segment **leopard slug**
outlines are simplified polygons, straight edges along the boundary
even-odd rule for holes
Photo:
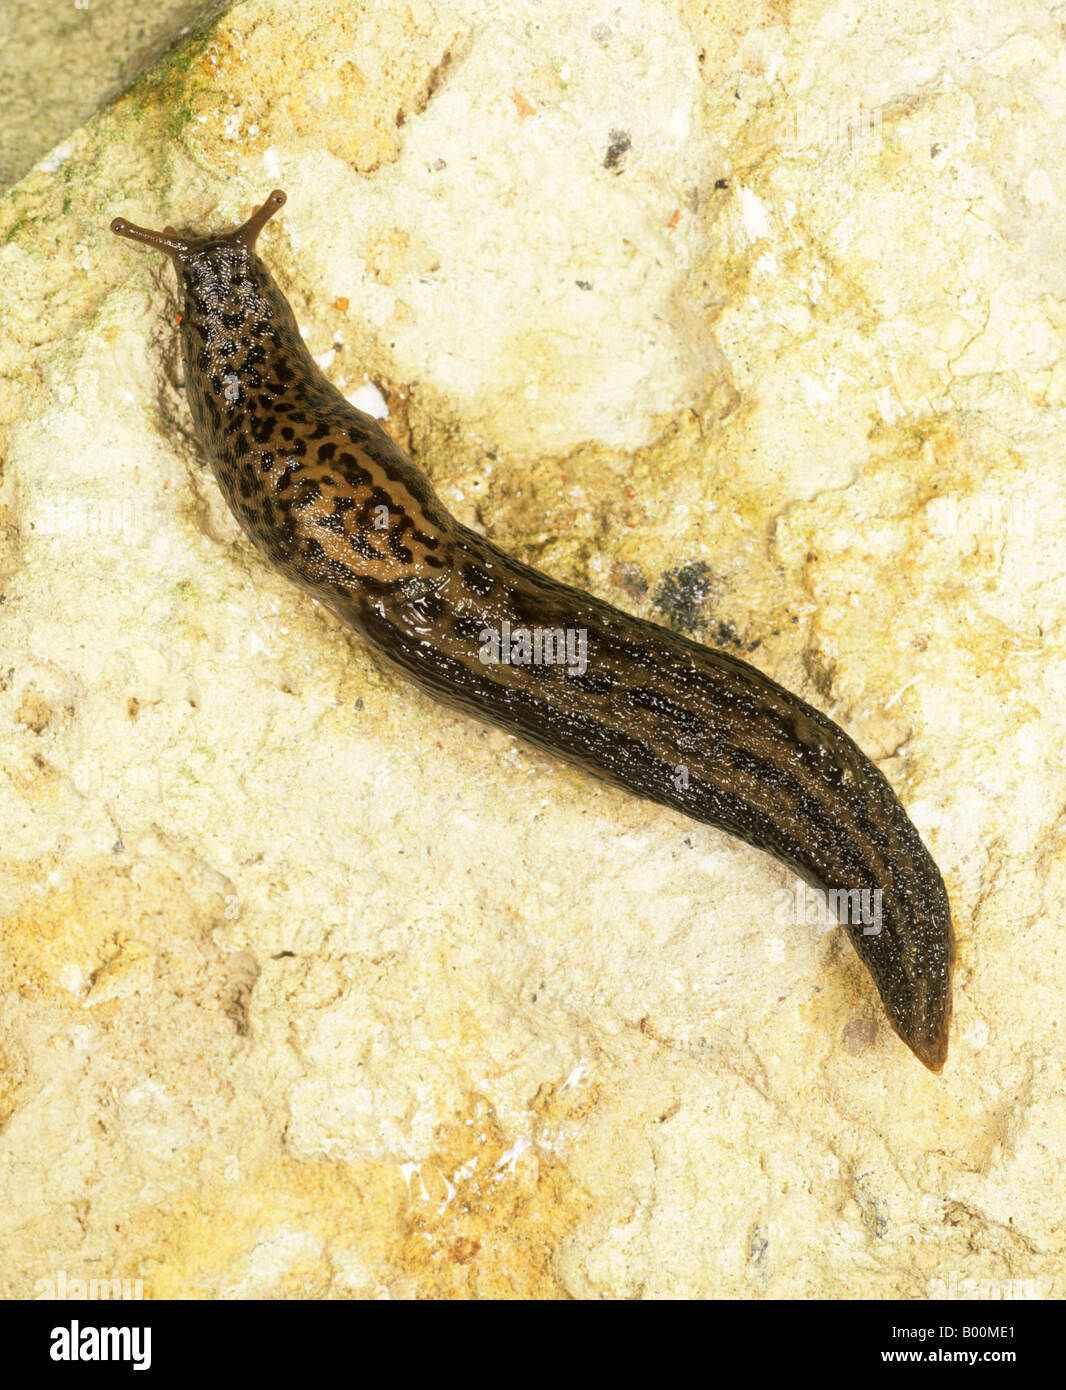
[[[186,389],[198,438],[224,495],[248,538],[283,574],[313,596],[431,695],[550,751],[641,797],[671,807],[771,853],[841,905],[841,923],[877,986],[892,1027],[927,1067],[939,1072],[946,1057],[951,1007],[952,925],[943,879],[884,775],[834,722],[744,661],[631,615],[524,565],[449,515],[425,477],[375,419],[352,406],[312,360],[287,301],[254,250],[258,234],[287,198],[276,190],[237,231],[203,237],[151,231],[116,218],[112,231],[165,252],[175,263],[182,299],[180,326]],[[856,893],[880,904],[874,930],[853,909]]]

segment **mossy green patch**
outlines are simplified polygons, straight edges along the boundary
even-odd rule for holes
[[[146,117],[152,121],[161,136],[169,142],[179,141],[186,127],[197,116],[197,98],[208,98],[212,84],[202,68],[202,59],[215,38],[221,16],[216,14],[192,30],[131,85],[115,105],[116,114],[143,121]]]

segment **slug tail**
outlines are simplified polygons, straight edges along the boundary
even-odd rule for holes
[[[898,1028],[896,1030],[902,1040],[924,1066],[934,1073],[940,1073],[945,1063],[948,1050],[948,1027],[946,1023],[938,1033],[927,1035],[913,1033],[909,1035]]]
[[[930,1071],[940,1073],[946,1061],[952,1012],[952,977],[955,954],[955,943],[946,891],[933,862],[926,856],[921,866],[926,881],[919,909],[910,912],[901,904],[897,916],[890,907],[885,930],[879,938],[856,935],[851,927],[847,928],[853,944],[876,983],[892,1027],[903,1042]]]
[[[954,961],[954,937],[950,933],[948,962],[942,988],[934,989],[932,1007],[929,1014],[917,1020],[914,1026],[906,1032],[900,1031],[900,1036],[920,1061],[933,1073],[941,1073],[947,1057],[950,1025],[952,1013],[951,974]]]
[[[929,1045],[921,1044],[911,1047],[915,1054],[922,1063],[933,1073],[940,1073],[946,1060],[948,1047],[947,1031],[939,1039]]]

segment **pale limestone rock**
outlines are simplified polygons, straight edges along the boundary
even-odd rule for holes
[[[140,1278],[150,1296],[1063,1296],[1063,1000],[1063,551],[1063,38],[1041,5],[806,5],[783,24],[758,7],[621,2],[580,21],[562,0],[349,7],[322,0],[286,15],[263,3],[236,6],[206,46],[175,53],[115,108],[72,137],[68,164],[25,180],[7,202],[0,259],[5,442],[2,639],[4,922],[0,1191],[3,1292],[23,1296],[58,1273]],[[943,1076],[929,1076],[887,1028],[873,987],[839,931],[807,920],[780,865],[723,835],[626,796],[426,701],[262,563],[240,536],[197,452],[176,378],[171,271],[106,233],[110,215],[205,229],[235,224],[275,184],[291,199],[261,242],[317,356],[350,395],[373,385],[449,507],[524,558],[626,607],[728,645],[830,712],[883,764],[945,873],[960,937],[951,1054]]]

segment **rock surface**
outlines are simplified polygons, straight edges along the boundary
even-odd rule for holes
[[[227,0],[153,0],[149,7],[140,0],[71,0],[58,6],[54,0],[4,0],[0,19],[0,189],[5,190],[44,157],[49,171],[57,171],[68,157],[62,143],[68,132],[113,100],[174,43],[223,9]]]
[[[18,1298],[79,1278],[139,1279],[146,1297],[394,1296],[1063,1297],[1063,1039],[1064,739],[1066,176],[1062,30],[1042,4],[809,4],[788,9],[621,0],[580,21],[562,0],[280,7],[252,1],[168,57],[5,197],[0,212],[0,577],[0,942],[0,1293]],[[928,1075],[888,1029],[872,985],[839,930],[808,920],[784,868],[724,835],[613,790],[423,699],[262,562],[240,535],[197,451],[180,387],[170,267],[107,233],[111,216],[205,231],[234,225],[275,185],[290,197],[260,243],[318,358],[348,395],[387,406],[390,424],[459,517],[542,570],[748,658],[835,717],[885,769],[945,874],[959,936],[952,1046],[944,1074]]]

